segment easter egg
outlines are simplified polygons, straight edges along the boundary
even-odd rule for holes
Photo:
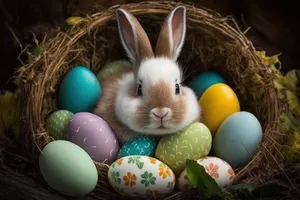
[[[186,159],[197,159],[201,157],[207,156],[211,148],[212,142],[212,137],[210,132],[208,128],[203,124],[199,122],[195,122],[188,126],[177,134],[163,136],[158,143],[156,150],[155,157],[163,162],[169,166],[177,176],[185,167],[186,165]]]
[[[118,155],[118,158],[127,156],[132,155],[142,155],[154,157],[156,145],[157,145],[157,141],[155,138],[147,136],[143,135],[145,136],[138,136],[134,138],[127,141],[121,148]]]
[[[43,149],[40,155],[39,160],[39,165],[41,173],[45,181],[54,189],[64,195],[68,196],[77,197],[86,195],[90,193],[96,186],[98,179],[98,174],[94,163],[88,154],[81,148],[79,146],[68,141],[61,140],[57,140],[47,144]]]
[[[229,163],[233,168],[241,167],[245,164],[257,153],[259,144],[262,138],[263,132],[261,125],[258,119],[251,113],[245,111],[241,111],[233,114],[226,118],[219,128],[215,135],[213,143],[213,154]]]
[[[70,120],[74,114],[72,112],[65,110],[59,110],[54,112],[47,118],[46,123],[46,129],[52,137],[56,140],[65,139],[67,127]]]
[[[119,149],[119,145],[115,134],[104,120],[98,116],[91,113],[85,112],[75,113],[71,119],[68,125],[67,132],[67,136],[68,140],[78,145],[86,151],[91,157],[94,161],[103,163],[107,164],[111,164],[115,159],[117,155]]]
[[[61,109],[67,110],[74,113],[81,112],[91,112],[95,107],[101,95],[102,90],[96,76],[88,68],[81,66],[77,66],[70,70],[64,78],[60,85],[58,93],[58,107]]]
[[[203,111],[203,117],[202,121],[209,129],[213,136],[222,122],[230,115],[236,112],[240,112],[240,106],[239,101],[236,94],[235,93],[228,85],[222,83],[218,83],[213,85],[207,89],[201,97],[199,101]]]
[[[109,182],[115,190],[119,193],[123,195],[135,197],[147,198],[151,198],[156,197],[160,195],[165,195],[170,193],[173,191],[176,180],[175,176],[171,169],[166,165],[160,161],[152,157],[146,156],[139,156],[129,156],[123,157],[115,161],[109,168],[108,174],[108,178]]]
[[[196,160],[198,164],[204,167],[206,172],[207,173],[215,180],[219,187],[224,187],[230,185],[233,181],[235,177],[235,173],[232,168],[228,163],[221,159],[216,157],[211,156],[207,156]],[[189,189],[192,188],[188,180],[187,173],[187,169],[184,169],[180,175],[177,180],[179,190],[183,192],[184,192]]]
[[[208,71],[200,74],[190,83],[190,86],[194,92],[195,92],[198,97],[198,98],[211,86],[218,83],[226,83],[224,79],[221,75],[216,72],[212,71]]]
[[[114,73],[119,72],[124,70],[128,70],[131,69],[131,63],[129,61],[125,60],[116,60],[118,61],[113,61],[108,63],[101,68],[101,70],[97,73],[97,77],[99,81],[100,80],[109,76]]]

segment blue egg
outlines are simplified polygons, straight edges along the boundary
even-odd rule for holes
[[[64,78],[60,85],[58,96],[58,105],[59,109],[64,109],[70,111],[74,113],[81,112],[91,112],[95,107],[101,95],[102,91],[100,84],[93,72],[87,68],[82,66],[77,66],[70,70]]]
[[[222,123],[218,129],[215,135],[212,146],[213,150],[213,154],[229,163],[233,168],[241,167],[251,160],[252,156],[258,152],[259,146],[260,141],[262,140],[263,132],[261,125],[258,119],[251,113],[245,111],[241,111],[233,114],[226,118]]]
[[[155,138],[147,136],[139,136],[127,141],[121,148],[119,152],[118,157],[119,158],[131,155],[142,155],[147,156],[154,157],[157,144],[158,140]]]
[[[199,99],[203,93],[211,86],[218,83],[225,83],[226,85],[226,82],[223,77],[219,74],[215,72],[211,71],[207,71],[200,74],[190,83],[190,86],[192,89],[196,94]]]

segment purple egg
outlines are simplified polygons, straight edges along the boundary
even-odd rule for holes
[[[67,132],[67,136],[68,140],[78,145],[86,151],[94,161],[103,163],[110,164],[115,161],[117,154],[119,150],[119,145],[115,134],[107,123],[103,119],[98,116],[91,113],[85,112],[79,112],[74,115],[71,119],[68,125]]]

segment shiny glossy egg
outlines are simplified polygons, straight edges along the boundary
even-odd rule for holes
[[[67,110],[74,113],[81,112],[91,112],[95,107],[101,95],[102,91],[100,84],[93,72],[87,68],[82,66],[78,66],[71,69],[66,75],[62,81],[59,87],[58,96],[58,105],[59,109]]]
[[[212,134],[213,135],[214,135],[220,125],[228,116],[232,114],[240,111],[240,106],[238,98],[234,91],[227,85],[222,83],[218,83],[213,85],[207,89],[201,97],[199,101],[200,104],[202,108],[203,115],[202,122],[208,127]]]
[[[258,119],[252,113],[243,111],[232,114],[228,117],[221,125],[217,131],[214,138],[212,151],[214,155],[224,160],[230,164],[234,169],[243,166],[249,162],[253,156],[258,152],[259,146],[260,141],[262,140],[263,132],[261,125]]]
[[[120,149],[118,154],[118,158],[119,158],[131,155],[142,155],[147,156],[154,157],[156,146],[158,141],[156,140],[158,139],[149,136],[143,135],[141,135],[127,141]]]
[[[203,93],[211,86],[218,83],[226,83],[225,79],[218,73],[213,71],[206,71],[208,72],[203,72],[198,75],[190,84],[190,86],[194,92],[195,92],[198,97],[199,99]]]

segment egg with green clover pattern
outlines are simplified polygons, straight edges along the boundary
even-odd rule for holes
[[[197,159],[208,155],[210,151],[212,143],[212,137],[210,132],[208,128],[204,124],[199,122],[196,122],[191,124],[178,133],[173,135],[167,135],[162,137],[158,143],[156,150],[155,157],[163,162],[171,168],[176,175],[180,175],[179,174],[186,166],[186,159]]]
[[[72,112],[65,110],[59,110],[54,112],[47,118],[46,123],[46,130],[50,133],[48,134],[56,140],[64,139],[66,135],[67,127],[70,120],[73,116],[74,115]]]

